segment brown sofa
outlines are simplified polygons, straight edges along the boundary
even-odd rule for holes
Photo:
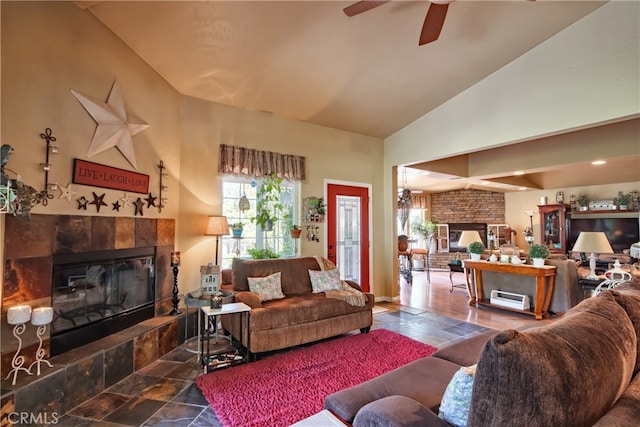
[[[223,317],[223,327],[235,337],[241,339],[244,346],[253,354],[286,348],[331,337],[359,329],[363,332],[368,332],[372,324],[372,309],[374,305],[374,296],[370,293],[364,293],[366,300],[365,306],[356,306],[342,300],[328,297],[323,293],[313,293],[309,274],[309,270],[321,270],[315,257],[297,258],[253,260],[234,259],[231,271],[232,286],[236,301],[245,303],[251,307],[248,323],[241,326],[240,322],[227,322]],[[248,278],[268,276],[276,272],[281,272],[282,291],[286,298],[265,301],[261,301],[258,295],[249,291]],[[360,286],[352,281],[346,281],[351,287],[361,291]],[[242,326],[248,334],[239,333]]]
[[[640,417],[640,339],[640,284],[628,283],[581,302],[556,321],[545,326],[529,328],[523,331],[508,330],[497,333],[493,337],[479,336],[440,350],[430,357],[419,360],[359,385],[326,396],[325,407],[354,426],[450,426],[438,416],[439,404],[451,377],[460,367],[478,363],[473,382],[467,426],[636,426]]]

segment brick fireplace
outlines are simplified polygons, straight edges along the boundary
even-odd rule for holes
[[[169,316],[172,306],[173,278],[170,265],[170,254],[174,250],[175,224],[174,219],[164,219],[32,214],[30,218],[7,216],[5,223],[2,307],[1,340],[2,408],[17,411],[54,411],[62,413],[89,397],[97,394],[134,371],[142,368],[181,344],[185,338],[185,315]],[[123,330],[109,331],[104,338],[95,337],[96,341],[74,349],[64,348],[59,355],[51,358],[55,368],[48,368],[42,376],[19,375],[16,387],[3,379],[11,369],[11,360],[18,344],[6,319],[7,308],[25,303],[33,308],[53,305],[55,289],[63,286],[55,281],[57,263],[74,266],[78,260],[101,253],[114,260],[121,252],[132,252],[134,261],[137,256],[143,265],[131,271],[144,272],[148,259],[154,259],[153,276],[148,283],[154,288],[149,290],[150,302],[141,304],[149,313],[143,318],[134,318],[133,326],[125,325]],[[34,360],[38,342],[34,327],[28,324],[22,339],[22,355],[26,358],[25,366],[29,366]],[[66,292],[87,292],[92,285],[86,284],[70,269],[65,277]],[[112,291],[120,276],[134,274],[119,266],[115,266],[111,278],[104,282]],[[51,324],[43,337],[46,354],[50,352]],[[129,309],[127,298],[121,293],[116,298],[122,307]],[[100,313],[120,313],[120,308],[110,307]],[[74,312],[66,312],[67,317],[81,324],[81,317],[73,317]],[[101,268],[107,269],[104,263],[100,263]]]

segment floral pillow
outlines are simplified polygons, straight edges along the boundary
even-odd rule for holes
[[[340,278],[340,274],[338,269],[333,269],[331,270],[323,271],[313,270],[309,270],[309,273],[312,286],[312,292],[317,293],[324,292],[332,290],[341,290],[342,286]]]
[[[473,366],[460,368],[453,376],[444,393],[439,409],[439,417],[443,419],[453,426],[458,427],[466,426],[471,402],[472,391],[475,373],[476,369],[476,365],[471,365]]]
[[[247,278],[250,291],[256,293],[259,297],[261,301],[265,301],[284,298],[285,296],[282,291],[281,282],[281,272],[277,272],[265,277],[258,277],[254,278],[250,277]]]

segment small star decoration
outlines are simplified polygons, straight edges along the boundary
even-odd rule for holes
[[[123,197],[119,199],[122,203],[122,205],[123,207],[127,207],[132,206],[132,197],[125,192]]]
[[[148,197],[144,200],[147,202],[147,208],[149,208],[153,206],[155,207],[156,206],[156,202],[157,197],[152,196],[152,193],[149,193]]]
[[[83,196],[78,199],[77,200],[78,206],[78,210],[87,210],[87,205],[89,201]]]
[[[139,196],[138,199],[133,203],[135,207],[135,209],[134,216],[139,214],[139,215],[143,216],[143,206],[144,204],[141,198]]]
[[[92,192],[93,196],[93,201],[88,203],[89,204],[95,205],[98,213],[99,213],[101,206],[107,206],[107,202],[106,204],[103,199],[104,199],[106,193],[104,193],[100,196],[99,196],[94,192]]]
[[[70,182],[66,187],[59,186],[58,188],[60,192],[60,194],[59,198],[65,198],[70,202],[71,202],[72,196],[78,193],[76,192],[71,189],[72,185]]]
[[[119,201],[115,201],[117,202],[112,203],[112,210],[114,210],[118,212],[119,212],[119,210],[121,206]]]

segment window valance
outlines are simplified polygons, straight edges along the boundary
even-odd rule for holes
[[[221,144],[220,151],[218,172],[221,174],[230,174],[251,177],[262,177],[271,173],[275,172],[277,176],[289,180],[302,181],[306,180],[305,157],[260,150],[244,147],[232,146]]]

